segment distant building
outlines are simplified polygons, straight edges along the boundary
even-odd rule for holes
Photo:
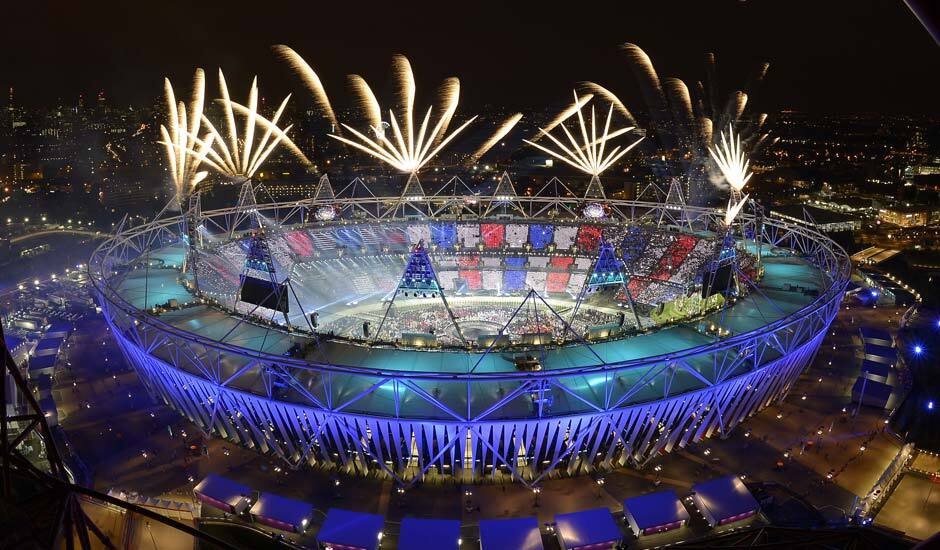
[[[824,232],[856,231],[861,229],[861,222],[859,218],[850,215],[801,204],[796,204],[773,208],[773,213],[780,218],[803,225],[815,227]]]
[[[888,223],[902,227],[915,227],[924,226],[940,220],[940,209],[926,207],[924,206],[905,205],[903,206],[887,207],[879,210],[878,217],[882,222]]]
[[[811,205],[819,208],[848,214],[865,215],[876,215],[880,204],[875,199],[860,197],[851,197],[825,196],[810,201]]]

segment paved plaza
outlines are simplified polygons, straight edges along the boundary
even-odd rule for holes
[[[71,448],[84,460],[98,491],[123,490],[193,504],[192,486],[210,472],[224,475],[253,488],[309,502],[321,513],[335,506],[384,515],[390,523],[387,545],[394,546],[395,524],[406,516],[461,519],[468,539],[480,519],[536,515],[543,526],[559,514],[601,506],[620,513],[623,499],[670,487],[685,495],[695,483],[726,474],[742,474],[747,482],[769,482],[821,510],[827,519],[837,519],[850,512],[857,497],[867,493],[899,449],[899,441],[886,431],[885,412],[851,405],[850,391],[859,369],[854,338],[860,317],[878,328],[894,328],[903,311],[892,308],[870,310],[842,309],[812,366],[802,376],[785,401],[771,406],[748,420],[725,440],[715,436],[687,449],[666,455],[641,470],[623,468],[601,475],[545,480],[538,495],[520,484],[476,485],[468,498],[461,485],[423,483],[400,494],[391,481],[373,477],[361,478],[324,470],[292,470],[274,459],[220,440],[205,437],[192,424],[160,404],[153,403],[113,343],[100,316],[86,320],[70,340],[56,376],[55,396]],[[882,511],[877,522],[922,538],[927,535],[940,506],[940,493],[922,507],[927,488],[922,479],[906,476]],[[630,543],[633,548],[652,547],[709,534],[709,529],[693,520],[691,525],[676,532],[644,538],[642,544]],[[133,538],[135,548],[149,548],[163,536],[163,526],[135,523],[126,530]],[[284,534],[299,544],[312,545],[319,516],[315,515],[314,528],[304,536]],[[725,528],[739,528],[768,521],[761,517]]]

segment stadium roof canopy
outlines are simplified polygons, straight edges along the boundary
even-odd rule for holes
[[[326,340],[318,346],[315,360],[326,363],[341,358],[337,363],[351,367],[388,369],[414,372],[465,373],[479,358],[461,351],[439,351],[416,354],[411,350],[353,345]],[[196,306],[162,313],[160,320],[176,327],[213,340],[225,339],[227,344],[253,349],[263,346],[265,353],[284,354],[293,344],[292,336],[282,331],[272,331],[262,326],[243,322],[237,317],[207,306]],[[593,343],[590,347],[607,363],[631,361],[706,345],[713,342],[712,338],[688,326],[681,324],[619,340]],[[814,298],[805,293],[777,290],[770,285],[759,293],[751,293],[737,301],[733,308],[715,316],[715,321],[735,335],[750,332],[786,315],[791,314],[810,304]],[[174,298],[183,303],[192,300],[192,295],[180,283],[172,270],[140,270],[129,273],[120,286],[120,294],[136,308],[153,307]],[[802,288],[822,290],[825,286],[821,272],[810,265],[789,261],[776,263],[767,259],[764,263],[764,281],[785,281]],[[544,370],[551,370],[598,365],[597,357],[578,344],[545,350]],[[474,369],[478,373],[511,371],[511,366],[498,354],[487,354]]]

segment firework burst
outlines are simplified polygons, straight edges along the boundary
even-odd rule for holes
[[[753,175],[749,170],[749,161],[743,150],[740,135],[735,135],[730,125],[727,134],[721,133],[720,143],[713,147],[709,147],[709,151],[724,178],[733,190],[733,194],[740,194],[747,183]]]
[[[264,118],[258,111],[258,102],[259,96],[257,78],[253,79],[249,94],[247,107],[231,100],[224,74],[219,69],[219,81],[221,97],[218,101],[223,111],[224,135],[203,113],[202,120],[207,132],[207,137],[202,140],[195,138],[201,147],[205,147],[203,162],[219,173],[234,180],[244,180],[253,178],[259,169],[278,145],[283,144],[306,165],[310,165],[309,161],[287,135],[292,126],[281,128],[277,125],[290,99],[290,94],[280,104],[271,119]],[[237,127],[236,112],[245,120],[241,133]]]
[[[393,108],[388,111],[391,137],[388,136],[380,117],[381,109],[375,96],[365,80],[355,75],[350,80],[354,89],[358,93],[369,124],[369,131],[360,131],[347,124],[340,124],[352,135],[352,139],[336,134],[330,134],[330,137],[357,149],[383,162],[404,173],[414,173],[420,170],[471,123],[478,117],[472,117],[450,133],[447,128],[456,110],[459,99],[459,82],[455,79],[448,79],[442,89],[445,104],[435,123],[431,125],[433,107],[429,107],[419,125],[415,125],[414,108],[416,89],[414,75],[410,63],[404,56],[398,55],[393,58],[393,71],[397,81],[399,116]]]
[[[743,146],[755,155],[768,136],[764,128],[767,115],[752,113],[752,93],[763,82],[770,64],[762,63],[740,89],[725,95],[718,93],[716,62],[716,56],[709,52],[705,57],[705,78],[690,85],[678,78],[661,78],[649,55],[636,45],[628,43],[621,46],[647,106],[642,126],[650,131],[650,155],[664,159],[655,169],[667,171],[663,175],[685,177],[692,181],[709,181],[718,184],[721,176],[713,176],[708,170],[711,149],[720,145],[719,129],[733,127]],[[585,82],[580,86],[584,91],[597,94],[616,105],[618,112],[628,111],[615,93],[595,82]],[[696,187],[695,203],[704,200],[709,192],[703,187]]]
[[[570,145],[566,145],[550,133],[550,129],[540,129],[541,135],[549,139],[557,149],[542,146],[530,140],[523,141],[559,160],[593,177],[597,177],[621,158],[644,138],[639,138],[627,146],[618,145],[608,152],[606,147],[610,141],[633,130],[633,126],[610,130],[615,105],[611,104],[600,135],[598,135],[598,118],[592,105],[589,124],[585,119],[583,108],[586,102],[582,103],[576,92],[573,93],[577,107],[569,116],[577,115],[581,140],[576,139],[564,124],[564,119],[558,122]]]
[[[159,127],[170,173],[176,196],[181,200],[192,192],[199,183],[207,176],[207,172],[198,170],[211,149],[213,139],[200,140],[198,136],[202,122],[205,91],[205,76],[202,68],[195,71],[192,97],[188,108],[183,101],[177,101],[171,82],[165,78],[165,96],[168,113],[168,124]]]

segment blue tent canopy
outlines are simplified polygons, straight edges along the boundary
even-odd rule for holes
[[[194,491],[198,496],[202,496],[204,501],[207,500],[212,504],[223,509],[227,506],[231,510],[237,508],[244,499],[251,494],[251,489],[247,486],[215,474],[209,474],[198,484],[194,487]]]
[[[295,530],[301,530],[305,528],[311,519],[313,506],[308,503],[268,493],[261,493],[257,501],[251,506],[250,513],[263,523],[282,529],[286,527]]]
[[[893,340],[891,335],[888,331],[872,327],[864,326],[865,327],[860,327],[859,332],[863,341],[871,341],[871,343],[890,346],[890,344]]]
[[[53,354],[53,355],[36,356],[29,359],[29,370],[32,371],[40,370],[54,367],[56,361],[57,355]]]
[[[479,524],[481,544],[481,550],[544,550],[539,529],[538,520],[534,517],[520,518],[498,519],[481,520]]]
[[[375,550],[378,546],[384,525],[384,517],[380,515],[357,512],[340,509],[332,508],[327,511],[326,517],[317,535],[317,542],[326,545],[331,544],[353,549],[370,550]]]
[[[23,339],[9,334],[4,334],[4,342],[6,347],[11,353],[20,345],[25,341]]]
[[[754,513],[758,510],[759,504],[736,474],[699,483],[693,486],[696,501],[702,512],[711,516],[714,522],[720,524],[742,518]]]
[[[615,523],[609,510],[605,508],[597,508],[565,514],[555,515],[556,529],[565,549],[573,549],[604,544],[612,545],[622,539],[622,534]]]
[[[871,375],[870,377],[881,382],[885,382],[891,374],[891,367],[888,365],[868,360],[863,360],[862,363],[861,370],[863,374]]]
[[[60,335],[58,334],[68,335],[73,330],[74,326],[71,322],[64,320],[58,319],[52,321],[46,333],[52,335]]]
[[[892,385],[880,382],[860,375],[852,386],[852,396],[853,402],[859,402],[863,405],[886,408],[891,400],[894,389]]]
[[[64,341],[64,338],[58,337],[53,337],[51,338],[44,338],[39,341],[35,350],[38,351],[53,349],[59,349]]]
[[[682,504],[674,490],[664,490],[627,499],[623,503],[625,514],[628,513],[633,519],[640,531],[661,527],[687,521],[690,517],[688,512]]]
[[[893,363],[897,361],[897,353],[896,349],[873,344],[864,344],[864,352],[865,358],[880,362]]]
[[[457,550],[460,537],[460,520],[434,519],[421,519],[409,517],[402,519],[398,543],[399,550],[447,549]]]

